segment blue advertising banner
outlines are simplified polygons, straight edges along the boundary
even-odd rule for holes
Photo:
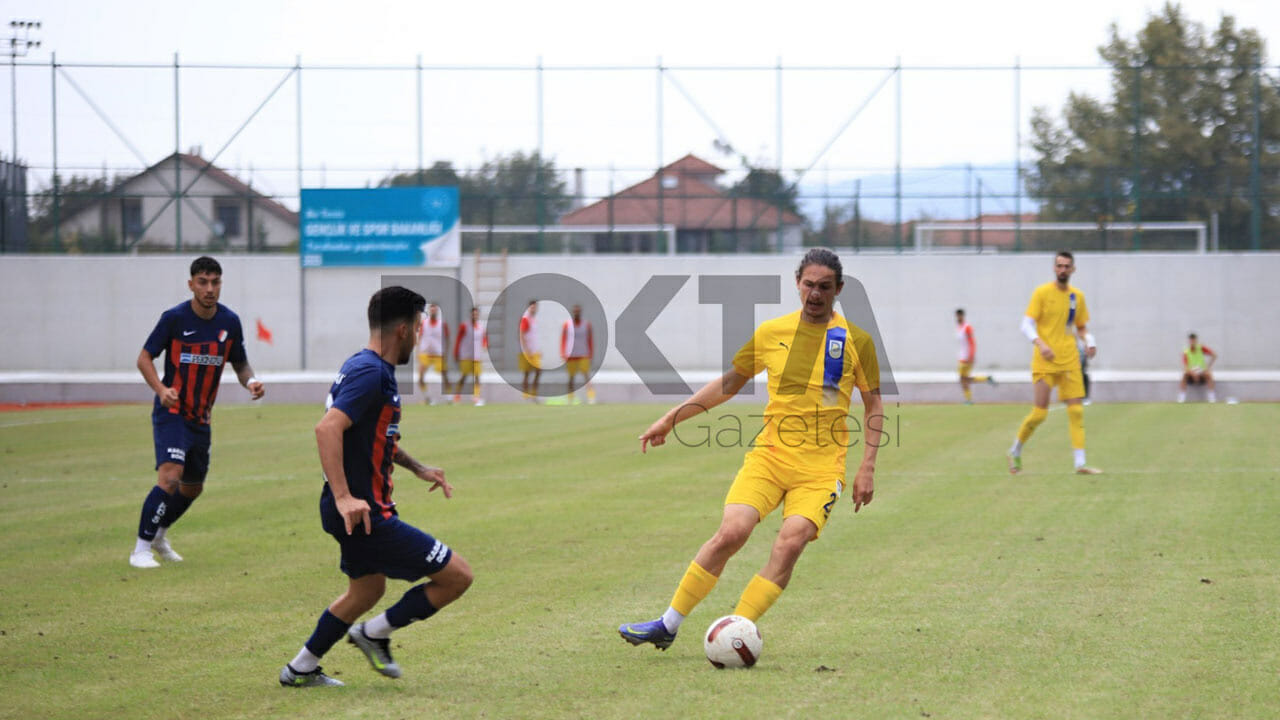
[[[303,267],[361,266],[458,267],[461,260],[461,247],[458,188],[442,187],[403,187],[360,189],[301,189],[300,258]]]

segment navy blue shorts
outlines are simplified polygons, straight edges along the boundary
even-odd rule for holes
[[[208,472],[210,459],[211,429],[209,425],[187,421],[180,415],[161,410],[152,414],[154,443],[157,469],[164,463],[176,463],[184,465],[181,483],[202,484]]]
[[[339,543],[341,550],[340,570],[348,577],[357,578],[372,574],[382,574],[388,577],[412,582],[440,571],[449,563],[453,553],[445,543],[393,516],[389,519],[373,518],[371,534],[365,534],[363,523],[355,528],[351,535],[347,535],[343,519],[329,499],[321,498],[321,517],[323,528]]]

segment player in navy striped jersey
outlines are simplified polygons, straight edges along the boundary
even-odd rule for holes
[[[321,526],[340,544],[340,570],[349,577],[348,589],[321,614],[313,633],[295,657],[279,673],[279,682],[286,687],[334,686],[344,684],[324,674],[318,664],[321,657],[344,636],[363,652],[376,672],[396,679],[402,672],[391,656],[389,638],[392,631],[435,614],[438,610],[461,596],[473,582],[469,563],[442,542],[399,519],[392,497],[392,464],[402,466],[450,498],[453,491],[441,469],[421,464],[398,446],[401,403],[393,366],[409,363],[422,327],[423,296],[405,288],[392,286],[374,293],[368,308],[370,343],[346,361],[330,389],[325,412],[315,431],[325,481],[320,502]],[[354,624],[382,598],[388,577],[414,582],[424,577],[430,581],[412,587],[393,606],[367,622]]]
[[[211,441],[210,419],[225,363],[231,363],[239,381],[255,400],[261,398],[266,390],[248,363],[241,324],[237,315],[219,302],[223,273],[219,262],[204,255],[191,263],[188,285],[194,297],[164,312],[146,341],[137,359],[137,367],[155,395],[152,417],[156,462],[157,482],[144,500],[137,538],[130,559],[131,566],[144,569],[160,567],[154,555],[170,561],[183,560],[172,548],[166,536],[167,529],[178,520],[201,493],[208,470]],[[165,354],[163,378],[157,373],[153,359]]]

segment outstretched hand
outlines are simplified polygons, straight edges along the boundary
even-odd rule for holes
[[[427,492],[432,492],[437,489],[441,489],[446,499],[452,498],[453,487],[445,480],[445,473],[443,469],[432,467],[424,466],[419,469],[415,470],[415,475],[421,479],[432,484]]]
[[[656,447],[665,443],[665,438],[672,428],[670,421],[664,416],[654,423],[640,436],[642,453],[645,453],[648,446]]]

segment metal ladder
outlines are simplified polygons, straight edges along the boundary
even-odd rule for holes
[[[500,254],[485,255],[477,249],[474,265],[474,283],[472,287],[473,296],[476,306],[481,309],[481,317],[485,320],[489,343],[489,363],[492,368],[514,366],[514,362],[509,362],[503,340],[503,332],[505,325],[507,312],[506,303],[498,304],[498,299],[507,286],[508,263],[507,250],[503,249]]]

